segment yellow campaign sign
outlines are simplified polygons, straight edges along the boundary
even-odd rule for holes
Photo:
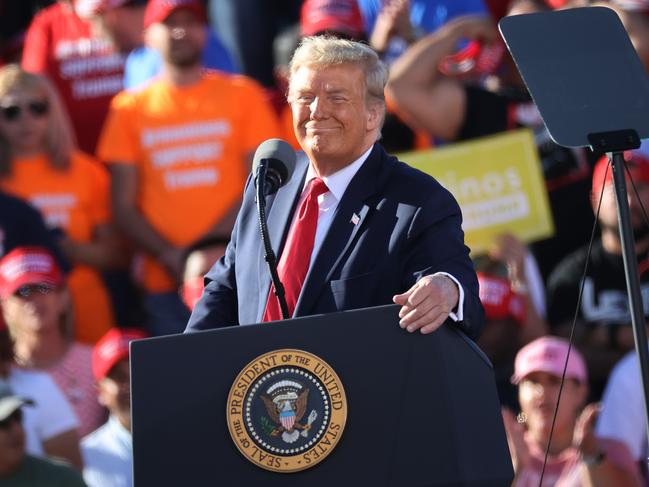
[[[455,196],[462,210],[465,239],[473,254],[479,254],[490,248],[496,236],[505,232],[513,234],[525,242],[537,240],[553,236],[554,230],[547,192],[535,143],[531,131],[523,129],[428,150],[398,154],[399,159],[433,176]]]

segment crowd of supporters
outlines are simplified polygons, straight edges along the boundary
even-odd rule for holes
[[[302,36],[329,35],[365,42],[378,52],[391,71],[385,95],[388,109],[380,143],[390,152],[429,149],[524,127],[534,133],[556,233],[551,238],[527,243],[510,234],[500,235],[486,254],[474,256],[487,323],[479,344],[492,361],[518,486],[539,485],[546,449],[549,454],[542,485],[648,485],[648,451],[639,371],[633,345],[611,173],[606,156],[554,144],[498,33],[496,23],[503,16],[595,5],[611,8],[618,14],[643,64],[649,69],[649,0],[329,0],[20,0],[0,0],[0,407],[0,485],[48,485],[131,486],[131,457],[128,343],[134,339],[182,332],[202,289],[202,276],[224,254],[256,148],[263,140],[280,136],[299,150],[286,97],[288,63]],[[649,147],[625,153],[634,189],[629,197],[645,314],[649,316],[649,228],[644,210],[649,207]],[[554,414],[574,316],[576,328],[559,410]],[[577,303],[593,224],[598,228],[578,310]]]

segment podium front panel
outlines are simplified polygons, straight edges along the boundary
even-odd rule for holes
[[[508,485],[513,477],[491,365],[478,348],[449,322],[432,335],[410,334],[398,327],[398,306],[388,306],[301,318],[267,324],[243,326],[142,340],[132,344],[131,365],[135,487],[236,485],[293,486],[370,485],[375,486]],[[315,467],[293,473],[270,472],[255,465],[242,456],[231,438],[226,419],[228,394],[235,378],[254,358],[278,349],[297,349],[319,356],[335,370],[346,390],[348,414],[342,437],[332,453]]]

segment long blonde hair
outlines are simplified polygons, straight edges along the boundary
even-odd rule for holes
[[[69,117],[53,84],[45,77],[37,74],[29,73],[16,64],[10,64],[0,68],[0,99],[5,96],[13,89],[22,89],[30,91],[36,91],[44,93],[49,107],[47,128],[44,141],[44,151],[47,155],[52,167],[62,170],[68,169],[71,153],[76,147],[76,142]],[[8,177],[11,173],[13,155],[9,142],[0,134],[0,178]]]

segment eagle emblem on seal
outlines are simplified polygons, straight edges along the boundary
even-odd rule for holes
[[[300,436],[306,438],[313,423],[317,418],[318,414],[315,410],[311,411],[305,424],[301,423],[307,409],[309,389],[294,380],[281,380],[271,385],[264,394],[260,395],[272,424],[264,417],[261,421],[266,423],[266,432],[274,437],[281,435],[283,441],[290,444],[296,442]]]

